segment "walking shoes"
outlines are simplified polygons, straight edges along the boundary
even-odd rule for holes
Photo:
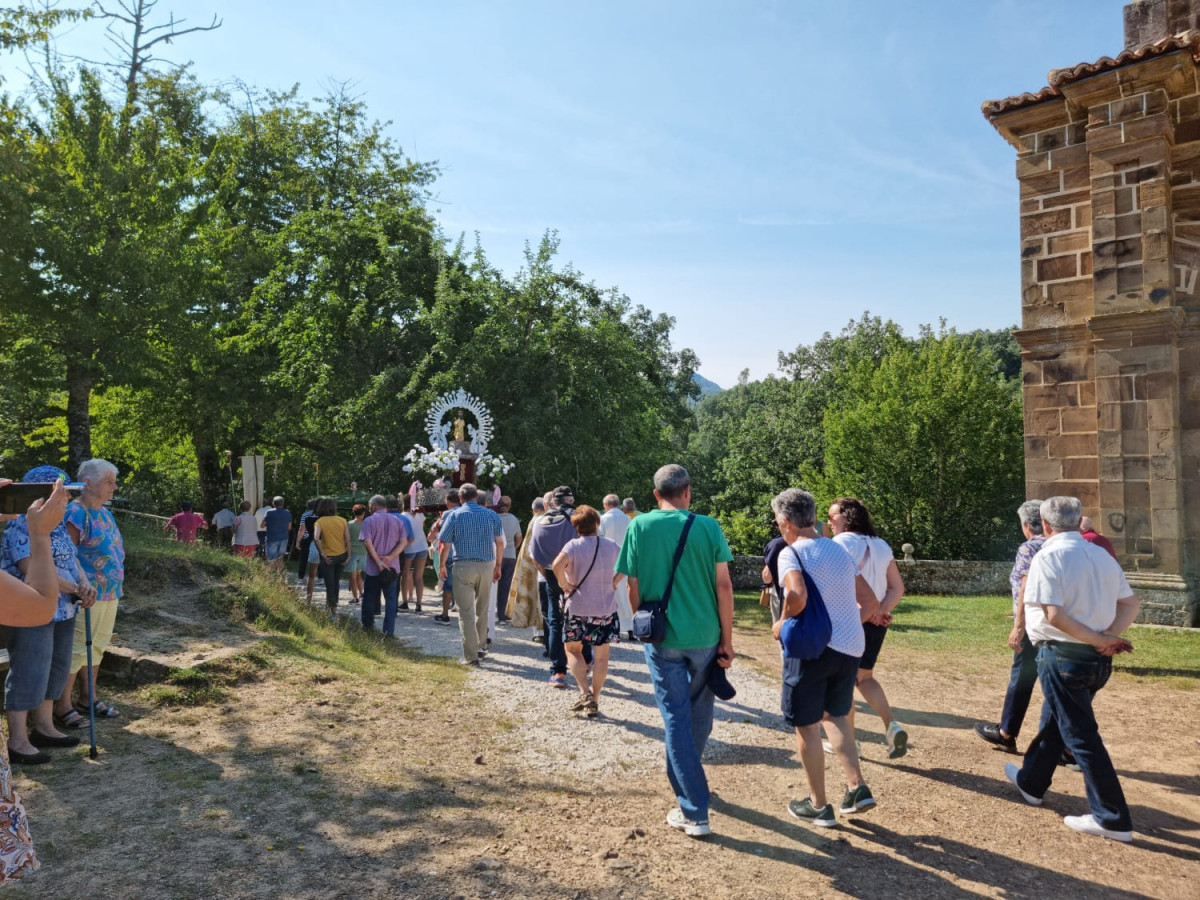
[[[1017,753],[1016,741],[1013,736],[1006,737],[1001,734],[999,725],[987,723],[975,723],[974,728],[977,735],[984,740],[1010,753]]]
[[[1064,824],[1075,831],[1085,834],[1102,837],[1121,842],[1130,843],[1134,837],[1131,831],[1118,831],[1105,828],[1096,821],[1092,814],[1080,816],[1064,816]]]
[[[693,821],[688,819],[679,808],[674,808],[667,814],[666,823],[674,829],[682,831],[690,837],[702,837],[712,834],[708,821]]]
[[[819,827],[834,827],[837,822],[832,804],[827,803],[823,808],[816,808],[809,797],[802,800],[794,800],[789,803],[787,809],[793,817]]]

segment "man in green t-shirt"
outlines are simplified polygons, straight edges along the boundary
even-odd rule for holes
[[[717,521],[695,514],[674,579],[666,615],[665,639],[660,643],[643,645],[664,727],[668,778],[680,805],[667,815],[667,824],[694,837],[708,835],[709,787],[700,759],[712,727],[714,695],[707,685],[711,666],[730,667],[734,657],[732,642],[733,589],[727,565],[733,556]],[[654,492],[660,508],[637,516],[628,527],[616,571],[628,576],[630,604],[635,612],[643,599],[649,601],[662,599],[691,503],[690,476],[684,467],[672,463],[654,473]]]

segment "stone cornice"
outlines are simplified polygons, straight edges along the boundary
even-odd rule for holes
[[[1186,311],[1178,307],[1164,307],[1157,309],[1151,309],[1094,316],[1085,319],[1085,325],[1088,331],[1098,339],[1103,340],[1117,335],[1162,336],[1177,335],[1182,331],[1188,317]]]
[[[1034,351],[1050,349],[1064,345],[1076,345],[1086,342],[1090,336],[1087,326],[1083,324],[1065,326],[1058,326],[1036,329],[1022,329],[1014,332],[1014,337],[1024,351]]]

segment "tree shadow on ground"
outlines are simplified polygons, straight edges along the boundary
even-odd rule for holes
[[[957,729],[971,729],[979,719],[944,712],[926,711],[897,707],[893,707],[893,713],[897,721],[903,722],[907,726],[918,726]],[[865,704],[859,707],[860,711],[869,712]]]
[[[1168,788],[1174,793],[1178,793],[1187,796],[1200,796],[1200,776],[1188,775],[1176,773],[1117,770],[1120,777],[1161,785]]]
[[[480,812],[509,809],[514,785],[532,796],[568,796],[585,803],[590,794],[538,777],[470,765],[457,772],[431,772],[414,765],[402,766],[366,783],[355,779],[338,764],[341,757],[315,754],[317,744],[338,748],[342,735],[313,728],[310,740],[299,743],[251,729],[249,723],[230,721],[226,741],[215,760],[168,740],[127,730],[122,724],[150,719],[157,711],[124,697],[124,722],[108,722],[97,736],[102,753],[97,762],[88,761],[85,748],[58,756],[26,793],[43,870],[12,890],[13,896],[111,897],[115,895],[177,897],[226,896],[397,896],[431,898],[458,895],[530,895],[530,885],[538,885],[536,896],[566,896],[570,885],[547,882],[545,874],[507,859],[499,870],[474,868],[474,856],[459,854],[448,867],[445,848],[493,841],[508,826],[504,816]],[[118,876],[119,882],[96,878],[98,871]]]
[[[1015,858],[935,835],[905,836],[860,817],[842,820],[845,828],[820,832],[788,818],[782,800],[779,817],[735,804],[714,795],[710,807],[716,812],[767,833],[786,842],[753,840],[722,833],[714,834],[709,841],[727,849],[821,873],[830,878],[830,890],[861,898],[893,898],[897,896],[932,896],[940,898],[979,897],[978,889],[955,884],[951,878],[1002,889],[1008,896],[1072,896],[1099,895],[1118,898],[1134,898],[1142,895],[1100,885]],[[883,851],[856,846],[845,840],[846,833],[879,845]]]
[[[1116,898],[1141,898],[1141,894],[1101,885],[1016,858],[1000,854],[939,835],[903,835],[860,816],[850,819],[848,830],[914,862],[977,883],[999,888],[1014,896],[1055,896],[1076,897],[1101,895]],[[862,851],[853,848],[846,855],[851,861]],[[978,896],[975,891],[965,892],[968,896]],[[867,853],[876,859],[879,854]],[[883,884],[880,892],[877,896],[883,896]]]
[[[942,768],[920,768],[896,762],[888,762],[890,768],[953,787],[1007,800],[1017,804],[1025,804],[1016,790],[999,771],[995,779],[967,772]],[[1180,832],[1200,831],[1200,823],[1155,808],[1130,804],[1130,812],[1134,822],[1135,835],[1157,838],[1169,845],[1175,844],[1200,850],[1200,839]],[[1087,812],[1085,798],[1068,798],[1052,790],[1046,796],[1042,809],[1051,811],[1058,815],[1077,815]],[[1138,841],[1138,847],[1189,861],[1200,861],[1200,853],[1193,850],[1142,841]],[[1072,808],[1068,809],[1063,805],[1065,800]]]

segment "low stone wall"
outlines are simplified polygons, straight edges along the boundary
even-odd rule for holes
[[[730,573],[735,590],[758,590],[762,585],[761,574],[764,563],[764,556],[735,556],[730,565]]]
[[[1008,577],[1012,568],[1012,562],[941,560],[897,560],[897,564],[905,583],[906,593],[923,595],[938,594],[972,596],[1010,596],[1011,592]]]
[[[923,560],[909,561],[897,560],[908,593],[915,594],[986,595],[1009,595],[1008,576],[1012,563],[978,561],[945,561]],[[735,590],[756,590],[761,584],[761,570],[765,562],[762,556],[735,556],[730,568]]]

